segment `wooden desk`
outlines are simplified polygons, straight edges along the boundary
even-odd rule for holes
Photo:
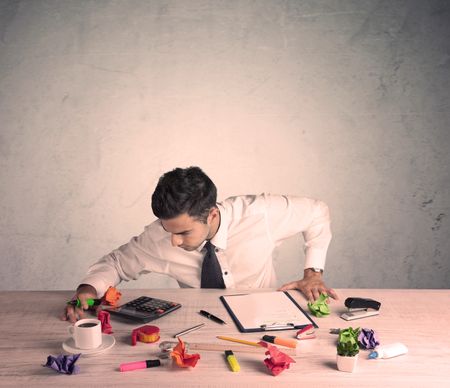
[[[316,339],[302,342],[300,354],[290,369],[275,377],[269,374],[263,362],[264,354],[236,353],[242,370],[238,373],[230,372],[222,352],[200,351],[201,359],[194,369],[186,370],[167,365],[162,367],[122,373],[117,370],[120,363],[154,358],[159,345],[138,343],[135,347],[130,346],[130,333],[137,325],[112,321],[116,345],[106,353],[89,357],[81,356],[77,363],[81,369],[80,374],[67,376],[42,367],[48,356],[63,353],[61,344],[67,337],[67,323],[58,319],[66,300],[70,298],[73,292],[0,292],[1,313],[0,328],[0,386],[65,386],[159,386],[181,386],[186,387],[201,386],[222,387],[247,386],[260,387],[265,386],[344,387],[437,387],[450,386],[450,344],[448,326],[450,318],[450,290],[347,290],[338,290],[341,300],[331,305],[332,315],[326,318],[316,319],[319,326]],[[217,339],[215,335],[226,335],[259,341],[261,333],[240,334],[218,298],[225,291],[185,289],[153,290],[123,290],[123,302],[142,295],[159,297],[180,302],[183,306],[180,310],[153,322],[161,328],[162,340],[173,340],[172,335],[197,323],[206,322],[205,327],[184,337],[185,342],[228,343]],[[357,371],[353,374],[336,371],[335,335],[329,334],[329,328],[344,328],[350,326],[372,328],[377,332],[382,343],[402,342],[410,348],[408,355],[386,360],[367,360],[367,352],[361,350]],[[381,315],[351,322],[344,321],[338,317],[345,309],[342,302],[349,296],[369,297],[382,302]],[[196,314],[202,308],[225,319],[229,324],[224,327]],[[291,292],[305,309],[306,303],[300,294]],[[293,331],[276,332],[281,336],[293,336]],[[232,295],[237,290],[227,290]]]

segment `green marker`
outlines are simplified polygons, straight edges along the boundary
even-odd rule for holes
[[[100,305],[102,301],[101,299],[96,299],[90,298],[86,300],[88,307],[96,306]],[[67,304],[76,307],[81,307],[81,303],[79,299],[75,300],[74,300],[67,302]]]

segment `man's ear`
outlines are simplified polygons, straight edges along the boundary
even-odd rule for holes
[[[216,207],[212,207],[214,208],[210,209],[207,219],[207,223],[210,224],[211,224],[211,222],[219,216],[219,209]]]

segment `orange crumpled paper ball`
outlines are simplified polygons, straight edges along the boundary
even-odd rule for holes
[[[178,338],[179,343],[178,343],[170,354],[171,357],[179,367],[185,368],[190,367],[195,367],[195,366],[200,358],[200,354],[193,354],[191,355],[186,353],[186,348],[184,343],[179,336]]]
[[[110,286],[107,290],[103,298],[103,299],[106,305],[107,304],[112,306],[116,306],[118,301],[120,300],[122,294],[114,287]]]

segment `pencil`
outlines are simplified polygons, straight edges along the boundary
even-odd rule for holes
[[[244,344],[252,346],[260,347],[263,345],[261,345],[257,342],[248,341],[240,339],[233,338],[224,336],[217,336],[218,339],[220,339],[233,342]]]

